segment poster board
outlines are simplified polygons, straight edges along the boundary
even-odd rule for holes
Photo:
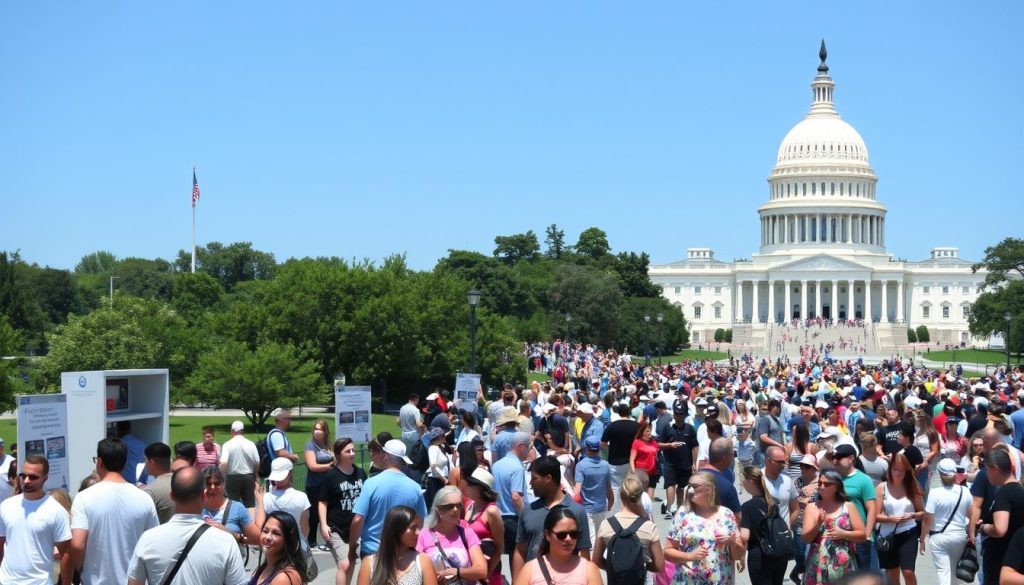
[[[370,386],[340,386],[335,386],[335,437],[349,437],[358,442],[369,442],[373,436],[371,409],[372,398]]]
[[[472,412],[477,412],[477,399],[481,378],[481,374],[457,373],[456,378],[454,397],[456,406],[461,410]]]
[[[20,447],[21,460],[31,455],[41,455],[47,458],[49,465],[49,473],[44,489],[49,490],[55,488],[68,489],[70,472],[68,450],[67,399],[65,394],[45,394],[17,396],[18,412],[17,440]]]

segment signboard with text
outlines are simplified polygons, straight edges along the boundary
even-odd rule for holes
[[[67,490],[69,483],[67,405],[67,396],[63,394],[45,394],[17,396],[18,415],[17,438],[22,461],[30,455],[40,455],[46,457],[49,463],[49,473],[44,489],[61,488]]]
[[[455,387],[454,398],[456,406],[461,410],[476,412],[478,391],[480,384],[481,374],[457,373]]]
[[[372,399],[370,386],[335,386],[335,437],[348,437],[357,442],[369,442],[373,436],[371,410]]]

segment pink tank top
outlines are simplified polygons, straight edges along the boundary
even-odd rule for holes
[[[560,577],[555,575],[552,570],[549,562],[547,571],[552,572],[552,580],[562,585],[588,585],[587,572],[588,562],[580,557],[577,566],[569,573]],[[531,566],[531,576],[530,585],[548,585],[538,563],[538,559],[529,562]]]
[[[472,513],[476,516],[468,525],[481,541],[485,539],[494,539],[489,526],[486,521],[486,513],[489,508],[497,505],[493,501],[484,506],[483,510],[478,513],[475,509]],[[503,585],[500,561],[494,571],[488,578],[488,585]],[[470,504],[471,500],[466,500],[467,508]]]

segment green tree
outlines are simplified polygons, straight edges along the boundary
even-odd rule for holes
[[[512,265],[521,260],[532,260],[536,258],[539,252],[540,248],[536,234],[531,229],[523,234],[514,234],[510,236],[495,236],[495,248],[493,253],[495,257],[501,259],[508,265]]]
[[[75,274],[103,274],[107,275],[112,272],[117,262],[116,256],[108,251],[101,250],[83,256],[74,269]]]
[[[26,387],[18,378],[18,361],[9,358],[22,354],[23,349],[21,336],[14,329],[4,315],[0,315],[0,359],[0,399],[0,412],[5,412],[15,408],[15,395],[26,391]]]
[[[448,256],[440,260],[436,266],[435,271],[452,274],[466,281],[471,287],[475,287],[482,292],[481,305],[499,314],[523,318],[527,318],[538,309],[538,304],[527,281],[516,267],[509,267],[497,259],[475,252],[459,250],[449,250]]]
[[[912,328],[908,328],[907,331],[907,339],[909,343],[916,343],[917,341],[917,335],[914,329]]]
[[[969,329],[972,334],[979,337],[987,337],[997,333],[1005,336],[1007,329],[1006,314],[1011,316],[1009,341],[1011,352],[1018,353],[1024,352],[1024,281],[1013,280],[1001,286],[988,290],[979,295],[973,304],[968,317]]]
[[[548,292],[550,307],[554,312],[561,315],[570,314],[572,318],[573,339],[584,340],[600,347],[612,347],[619,333],[617,311],[621,297],[618,285],[614,277],[606,273],[587,266],[571,265],[564,265],[557,272]],[[558,335],[565,322],[553,321],[560,331],[552,331],[551,335]]]
[[[724,341],[730,343],[732,342],[733,335],[733,331],[730,327],[730,329],[726,329],[725,332]]]
[[[638,355],[643,355],[646,340],[652,355],[657,355],[659,325],[656,318],[660,313],[664,319],[661,325],[661,347],[664,355],[671,355],[677,349],[689,342],[689,335],[682,313],[663,298],[626,297],[622,299],[618,307],[614,312],[618,314],[618,332],[612,347]],[[651,317],[649,322],[644,319],[645,315]]]
[[[154,260],[134,257],[130,257],[119,261],[115,264],[113,272],[115,290],[131,296],[148,299],[170,300],[173,286],[173,266],[167,261],[159,258]]]
[[[26,276],[25,264],[17,252],[12,253],[0,252],[0,315],[6,316],[13,328],[38,335],[43,329],[45,322],[45,316],[38,304],[30,295],[30,284]]]
[[[575,249],[576,254],[584,258],[597,261],[601,259],[610,253],[611,249],[605,232],[597,227],[590,227],[583,231],[579,237]]]
[[[82,316],[73,315],[50,337],[49,354],[39,362],[42,390],[55,392],[59,386],[60,372],[71,371],[136,368],[166,368],[170,370],[172,384],[182,381],[185,373],[190,369],[188,355],[183,349],[189,337],[185,321],[163,302],[116,295],[113,307],[102,307]]]
[[[213,241],[204,246],[197,247],[196,256],[197,271],[202,270],[217,279],[226,291],[231,291],[237,283],[248,281],[273,279],[277,269],[277,264],[272,253],[264,252],[254,249],[251,242],[237,242],[226,246],[219,242]],[[175,265],[179,272],[191,272],[191,251],[180,250]]]
[[[987,272],[984,282],[983,288],[995,286],[1012,278],[1024,278],[1024,240],[1016,238],[1008,237],[996,245],[986,248],[984,257],[979,263],[972,265],[972,271],[976,272],[983,267]]]
[[[725,328],[717,328],[714,333],[714,341],[719,343],[725,340]]]
[[[85,306],[81,292],[76,282],[69,271],[46,267],[40,268],[33,266],[29,280],[31,293],[46,316],[49,323],[58,324],[65,322],[70,313],[84,313]]]
[[[557,225],[553,223],[545,229],[546,236],[545,241],[546,248],[545,255],[549,258],[557,260],[561,260],[565,254],[569,251],[566,247],[565,240],[565,234],[564,230],[559,229]]]
[[[653,298],[661,296],[661,289],[650,280],[648,273],[649,257],[646,252],[640,253],[630,252],[628,253],[619,253],[616,257],[612,267],[618,277],[620,289],[623,295],[629,297],[649,297]]]
[[[300,356],[300,352],[292,345],[266,341],[252,350],[241,342],[227,341],[216,346],[201,357],[195,370],[188,378],[185,383],[190,394],[213,406],[220,408],[233,408],[241,410],[251,422],[262,428],[273,411],[281,406],[289,408],[304,404],[325,404],[328,398],[328,387],[318,374],[318,364]]]
[[[222,299],[224,291],[219,282],[212,276],[204,272],[184,273],[176,275],[173,280],[171,306],[190,323],[196,323],[202,315],[216,306]]]
[[[916,336],[919,342],[926,343],[930,341],[930,335],[928,329],[925,325],[919,325],[916,330]]]

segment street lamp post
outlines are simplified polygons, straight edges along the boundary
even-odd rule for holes
[[[481,292],[474,288],[468,291],[467,297],[470,309],[470,373],[476,373],[476,348],[475,343],[477,322],[476,317],[476,308],[481,296]]]
[[[664,315],[660,313],[656,315],[656,319],[658,323],[658,342],[657,346],[658,350],[658,362],[659,368],[662,364],[662,354],[663,356],[662,338]]]
[[[650,366],[651,364],[650,354],[649,347],[649,332],[650,322],[651,318],[650,315],[644,315],[645,327],[645,366]]]
[[[572,315],[567,313],[565,316],[565,320],[567,325],[567,332],[565,344],[566,346],[566,352],[567,358],[571,353],[571,329]]]
[[[1006,348],[1006,360],[1007,358],[1006,373],[1008,377],[1011,370],[1010,345],[1010,327],[1013,315],[1007,311],[1004,315],[1004,319],[1006,323],[1004,343]],[[1006,383],[1009,383],[1008,378]]]

